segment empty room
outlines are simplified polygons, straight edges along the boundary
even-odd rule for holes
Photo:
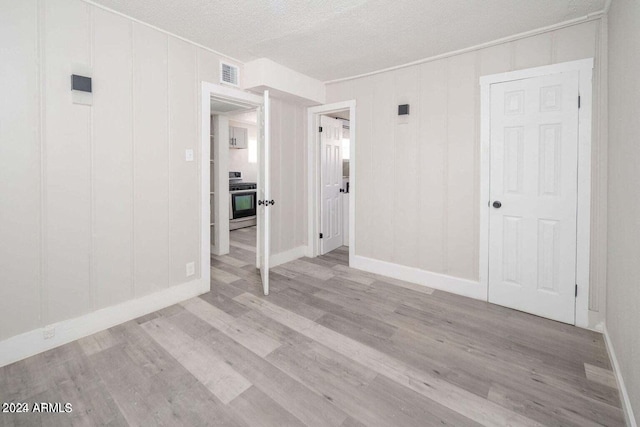
[[[0,0],[0,426],[479,426],[637,426],[640,421],[640,16],[640,0],[242,0]]]

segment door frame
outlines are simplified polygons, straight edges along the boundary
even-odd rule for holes
[[[218,226],[216,235],[225,237],[219,241],[218,250],[220,256],[229,252],[229,231],[228,222],[229,202],[228,169],[228,144],[219,144],[215,147],[218,161],[214,189],[210,189],[210,168],[211,148],[210,144],[211,122],[211,110],[210,99],[212,95],[221,98],[252,105],[259,109],[263,104],[263,97],[237,89],[203,81],[201,87],[201,136],[200,159],[201,194],[201,278],[209,284],[211,275],[210,262],[211,252],[210,213],[210,192],[215,191],[214,200],[215,204],[214,221]],[[226,232],[221,233],[220,228],[226,226]],[[224,169],[226,176],[221,173]]]
[[[488,301],[489,259],[489,221],[490,209],[488,203],[490,199],[490,126],[491,85],[494,84],[573,71],[579,72],[579,85],[580,107],[578,114],[578,167],[576,276],[577,294],[575,302],[575,326],[589,328],[590,250],[590,241],[591,173],[592,119],[592,90],[593,58],[579,60],[480,77],[481,95],[481,124],[480,195],[480,231],[479,266],[480,284],[485,292]]]
[[[320,148],[321,144],[319,132],[317,130],[320,125],[320,116],[339,111],[350,110],[350,141],[349,186],[350,190],[349,205],[349,265],[352,265],[355,255],[356,241],[355,237],[356,191],[356,147],[357,143],[356,114],[356,100],[351,100],[322,105],[308,108],[307,113],[308,130],[307,135],[307,151],[308,217],[307,225],[308,233],[305,257],[317,257],[320,253],[320,243],[319,234],[321,226],[320,209],[320,196],[321,192],[320,185]]]

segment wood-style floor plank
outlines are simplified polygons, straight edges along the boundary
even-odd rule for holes
[[[255,267],[255,227],[231,231],[230,254],[211,257],[212,280],[210,292],[0,369],[0,402],[71,402],[75,411],[70,414],[0,414],[0,427],[25,425],[194,426],[303,426],[324,427],[470,425],[624,426],[624,420],[611,364],[601,334],[501,307],[348,267],[348,248],[342,247],[315,259],[302,258],[271,269],[271,294],[263,296],[260,276]]]
[[[500,426],[511,425],[533,426],[539,423],[459,388],[445,381],[426,372],[416,370],[385,354],[329,329],[310,320],[297,315],[250,294],[246,293],[234,298],[238,301],[251,307],[320,343],[335,349],[341,354],[357,358],[358,362],[408,388],[417,392],[439,404],[449,408],[462,415],[486,425]]]

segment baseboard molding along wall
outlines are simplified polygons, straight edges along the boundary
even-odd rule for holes
[[[306,246],[299,246],[283,252],[276,254],[272,254],[270,258],[270,267],[275,267],[280,265],[294,260],[305,256],[307,248]]]
[[[605,323],[603,329],[603,334],[608,354],[611,361],[619,392],[623,411],[625,416],[626,425],[629,427],[638,427],[633,411],[630,398],[627,391],[612,343]]]
[[[171,287],[164,290],[108,307],[74,318],[40,328],[12,337],[0,342],[0,367],[4,366],[84,337],[183,301],[200,295],[210,290],[210,284],[201,279],[191,281]],[[51,338],[45,339],[45,335],[55,333]]]
[[[478,281],[469,280],[432,272],[415,268],[387,262],[356,255],[350,267],[378,274],[440,290],[472,298],[486,301],[487,297],[486,289],[482,287]]]

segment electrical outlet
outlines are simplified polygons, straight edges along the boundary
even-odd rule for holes
[[[194,161],[194,150],[192,149],[186,149],[185,152],[185,160],[189,162],[192,161]]]
[[[43,329],[43,339],[51,339],[55,337],[55,327],[53,326],[48,326]]]
[[[186,275],[187,277],[192,276],[195,274],[195,264],[194,262],[190,262],[186,264]]]

